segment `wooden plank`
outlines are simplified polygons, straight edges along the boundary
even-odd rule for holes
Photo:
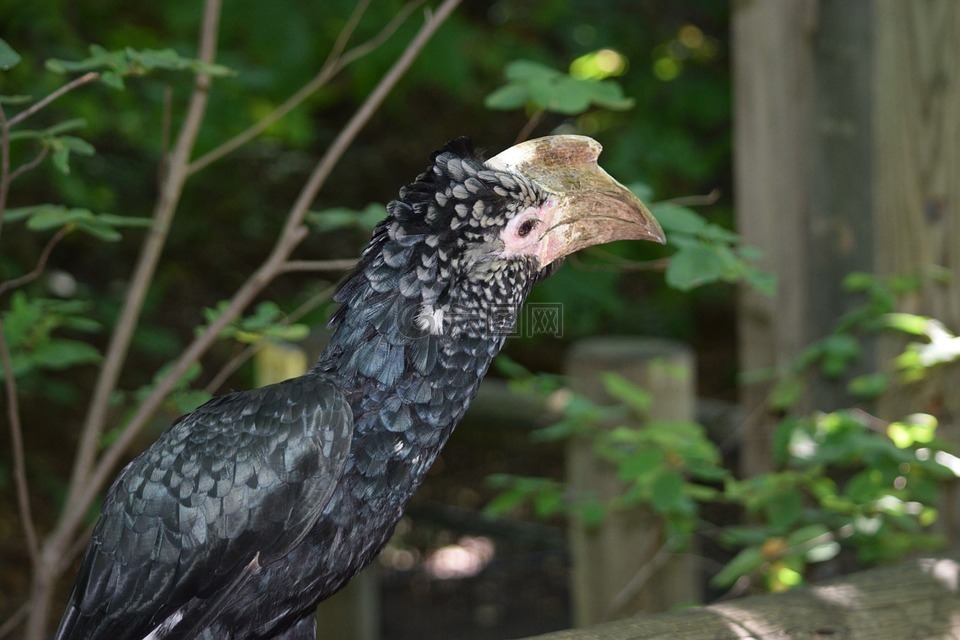
[[[956,554],[914,560],[894,566],[874,569],[784,594],[755,596],[677,612],[619,621],[578,630],[569,630],[541,635],[526,640],[850,640],[960,639],[960,618],[955,614],[960,608],[960,563]]]
[[[812,149],[808,138],[813,118],[814,59],[810,38],[817,21],[816,2],[805,0],[754,0],[734,3],[731,28],[734,94],[734,156],[737,227],[746,244],[764,249],[765,254],[759,266],[777,275],[778,291],[774,298],[745,287],[741,294],[738,328],[741,370],[749,372],[775,368],[789,361],[805,345],[804,312],[809,306],[805,282],[809,258],[805,220],[809,206],[808,189]],[[762,410],[770,389],[766,384],[744,388],[742,397],[748,419],[745,426],[741,464],[744,474],[751,475],[769,470],[772,454],[769,434],[774,420]]]
[[[664,549],[663,522],[649,510],[609,512],[600,526],[588,526],[574,517],[569,525],[572,562],[571,588],[575,623],[580,626],[643,612],[664,611],[674,606],[701,601],[700,578],[695,557],[692,553],[672,553]],[[648,391],[654,397],[647,419],[695,420],[694,362],[691,350],[686,346],[667,341],[630,338],[594,338],[579,341],[571,348],[566,365],[572,389],[601,405],[614,404],[603,387],[602,376],[604,372],[616,372]],[[622,494],[623,486],[612,466],[597,457],[590,440],[575,439],[568,447],[566,464],[569,489],[573,495],[593,494],[603,499]]]
[[[931,316],[943,321],[953,332],[960,332],[960,114],[960,4],[954,0],[925,0],[918,2],[878,1],[876,28],[878,45],[874,84],[876,153],[873,160],[877,266],[881,274],[938,274],[937,279],[927,279],[922,290],[908,298],[904,311]],[[895,387],[880,403],[879,414],[886,419],[895,419],[922,410],[940,417],[940,436],[960,443],[960,367],[955,366],[932,376],[925,384]],[[939,527],[956,543],[960,540],[960,492],[953,485],[942,498]],[[881,355],[887,359],[901,350],[903,339],[886,338],[881,344]]]
[[[738,229],[747,242],[767,252],[763,266],[778,275],[779,290],[773,299],[745,290],[740,310],[740,354],[744,372],[776,367],[792,360],[805,345],[828,334],[839,317],[860,301],[843,291],[843,277],[854,270],[903,275],[935,271],[944,279],[929,283],[905,310],[931,315],[960,331],[960,178],[960,43],[960,4],[952,0],[905,2],[898,0],[755,0],[735,3],[732,21],[735,110],[735,177]],[[742,469],[748,476],[769,469],[771,416],[761,410],[769,388],[759,385],[743,393],[748,416]],[[884,417],[896,418],[925,405],[951,404],[941,415],[960,415],[960,395],[943,391],[960,385],[960,373],[955,373],[918,399],[916,392],[893,394],[882,405]],[[830,410],[849,404],[843,379],[835,382],[816,379],[800,410]],[[899,345],[886,343],[877,353],[871,343],[857,373],[876,370]]]

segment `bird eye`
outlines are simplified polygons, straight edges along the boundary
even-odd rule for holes
[[[530,218],[522,222],[518,227],[516,232],[518,236],[522,238],[527,236],[534,229],[540,221],[534,218]]]

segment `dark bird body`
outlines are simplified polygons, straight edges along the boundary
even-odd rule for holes
[[[339,286],[331,342],[308,374],[256,390],[222,395],[182,418],[122,471],[107,495],[56,638],[314,638],[314,606],[343,586],[384,547],[407,503],[469,405],[530,288],[558,265],[557,259],[581,247],[623,237],[663,240],[658,227],[637,199],[595,166],[599,145],[582,137],[558,136],[517,146],[483,164],[461,140],[434,155],[433,164],[392,203],[353,273]]]

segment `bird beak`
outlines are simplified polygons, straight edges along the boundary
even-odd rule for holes
[[[623,239],[646,240],[663,244],[665,238],[659,223],[637,197],[598,166],[597,160],[603,147],[590,137],[575,135],[555,135],[527,141],[507,149],[486,162],[489,168],[521,174],[552,195],[555,202],[553,214],[540,239],[539,255],[541,268],[560,258],[586,247]]]

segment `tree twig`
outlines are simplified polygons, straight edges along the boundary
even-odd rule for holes
[[[417,0],[404,6],[378,34],[366,42],[352,49],[341,56],[341,52],[345,47],[369,1],[359,3],[335,43],[332,51],[316,76],[275,109],[248,128],[205,154],[190,164],[187,174],[192,175],[239,148],[259,135],[302,103],[331,80],[334,76],[351,63],[373,51],[389,38],[423,0]]]
[[[303,260],[295,260],[287,261],[281,266],[281,271],[286,273],[295,272],[314,272],[343,271],[351,269],[356,266],[358,259],[342,259],[340,260],[319,260],[315,261]]]
[[[10,181],[9,175],[10,169],[9,144],[9,124],[7,120],[1,103],[0,106],[0,236],[2,236],[2,232]]]
[[[4,638],[14,631],[14,629],[18,627],[27,616],[29,609],[29,603],[23,603],[0,627],[0,638]]]
[[[39,567],[39,546],[30,504],[26,467],[16,381],[14,375],[13,364],[6,339],[0,339],[0,359],[4,373],[4,384],[7,403],[7,416],[9,423],[18,509],[28,552],[33,568]],[[0,336],[4,335],[4,325],[0,318]]]
[[[539,123],[541,122],[545,115],[545,110],[540,109],[531,115],[527,122],[518,134],[514,144],[518,144],[526,140]]]
[[[666,200],[661,202],[682,206],[704,206],[714,204],[719,200],[721,193],[720,189],[714,188],[709,193],[701,195],[695,195],[683,196]]]
[[[89,72],[74,79],[51,93],[15,116],[11,117],[8,122],[8,127],[12,127],[38,112],[57,99],[67,93],[83,85],[98,79],[101,73],[95,72]]]
[[[16,278],[11,279],[0,283],[0,298],[7,292],[24,285],[38,278],[45,270],[46,264],[53,249],[71,230],[67,227],[63,227],[56,232],[50,239],[44,247],[34,268],[29,272]]]
[[[24,173],[35,168],[45,159],[49,152],[49,146],[43,146],[40,151],[34,159],[21,165],[11,172],[8,179],[8,182],[12,183],[15,179]]]
[[[110,397],[116,388],[120,373],[148,291],[187,177],[186,169],[205,113],[211,79],[207,73],[197,73],[187,112],[171,156],[164,182],[153,215],[154,223],[146,237],[117,322],[110,340],[81,431],[78,449],[71,475],[66,506],[57,528],[51,538],[51,544],[63,549],[74,534],[77,526],[82,519],[74,507],[82,502],[84,511],[90,503],[88,485],[93,469]],[[221,0],[206,0],[200,37],[198,57],[203,63],[212,63],[215,57]]]
[[[605,265],[591,264],[586,263],[577,253],[567,257],[569,263],[577,265],[579,269],[586,271],[622,272],[627,271],[665,271],[669,264],[669,258],[663,258],[640,262],[624,258],[597,247],[591,247],[584,252],[606,259],[612,268]]]

